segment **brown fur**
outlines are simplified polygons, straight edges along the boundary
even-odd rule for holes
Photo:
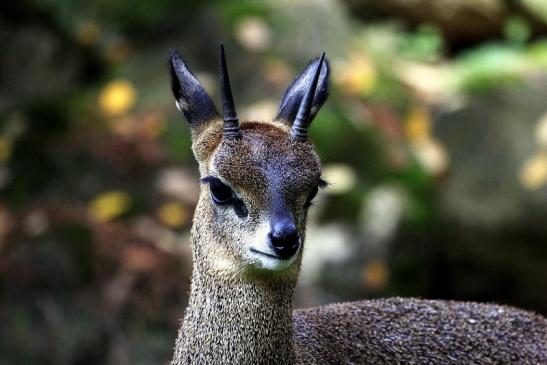
[[[543,317],[514,308],[483,304],[394,298],[333,305],[293,312],[293,298],[302,252],[290,267],[281,271],[267,271],[254,268],[245,258],[245,243],[267,218],[276,199],[282,199],[292,212],[300,236],[304,239],[306,215],[304,205],[307,194],[319,178],[320,164],[311,142],[291,142],[287,125],[281,122],[248,122],[242,124],[242,140],[226,140],[222,138],[222,120],[211,122],[193,134],[193,149],[199,164],[202,177],[212,174],[229,184],[249,207],[249,217],[240,220],[229,208],[215,206],[211,201],[208,186],[203,183],[192,229],[192,244],[194,264],[190,301],[177,341],[173,364],[365,364],[547,364],[547,322]]]
[[[464,302],[425,300],[406,298],[391,298],[331,305],[307,310],[299,310],[294,313],[295,339],[298,363],[303,364],[547,364],[547,323],[543,317],[525,311],[503,306]]]

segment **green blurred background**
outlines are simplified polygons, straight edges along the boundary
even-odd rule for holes
[[[191,266],[189,228],[198,193],[198,176],[184,119],[177,113],[169,87],[167,57],[170,47],[178,48],[218,104],[217,57],[219,41],[225,42],[237,106],[241,119],[269,119],[274,116],[280,96],[301,67],[325,49],[332,65],[331,96],[310,129],[324,163],[324,176],[332,185],[321,193],[311,211],[303,269],[297,295],[298,308],[336,301],[387,296],[409,296],[505,303],[547,314],[547,4],[540,0],[358,0],[238,1],[20,0],[0,4],[0,83],[0,364],[168,364],[188,295]]]

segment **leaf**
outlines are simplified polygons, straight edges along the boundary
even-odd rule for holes
[[[96,196],[89,204],[89,212],[96,220],[105,222],[120,216],[128,210],[131,204],[131,199],[129,195],[122,191],[107,191]]]
[[[164,204],[159,208],[158,213],[158,217],[161,222],[166,226],[172,228],[177,228],[189,222],[190,218],[190,214],[180,203],[174,202],[169,202]]]
[[[417,142],[425,140],[431,136],[431,119],[430,114],[428,109],[422,106],[414,106],[409,112],[406,118],[405,125],[405,133],[407,137],[410,142]]]
[[[346,94],[350,95],[365,96],[369,95],[373,90],[377,82],[377,72],[375,67],[370,58],[362,53],[355,53],[346,61],[339,61],[335,63],[335,67],[336,73],[334,73],[335,82],[338,84],[340,90]]]
[[[119,116],[125,113],[131,108],[132,108],[136,101],[136,92],[132,83],[126,80],[118,79],[120,80],[115,80],[106,85],[101,91],[99,95],[99,101],[98,99],[99,106],[104,115],[108,117],[112,117]]]
[[[3,162],[7,161],[10,157],[12,152],[12,142],[8,139],[2,136],[0,136],[0,163]]]

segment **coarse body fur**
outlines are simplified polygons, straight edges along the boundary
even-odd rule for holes
[[[174,52],[170,61],[173,91],[179,108],[185,115],[192,131],[192,146],[202,177],[201,191],[192,226],[191,239],[194,264],[189,302],[176,343],[172,365],[193,364],[547,364],[547,320],[540,315],[510,307],[477,303],[397,298],[337,304],[293,312],[294,293],[302,257],[308,204],[320,185],[321,165],[313,145],[308,141],[291,139],[291,124],[313,72],[320,76],[311,111],[311,119],[326,99],[328,65],[322,68],[322,61],[313,61],[293,83],[283,97],[278,117],[272,121],[233,123],[239,138],[228,138],[212,102],[178,54]],[[271,249],[273,228],[280,218],[297,229],[299,245],[292,257],[279,259]],[[222,200],[228,194],[231,200]]]
[[[330,305],[306,310],[299,310],[294,312],[295,344],[299,364],[547,364],[547,323],[544,318],[533,313],[505,306],[467,302],[461,302],[404,298],[392,298]]]

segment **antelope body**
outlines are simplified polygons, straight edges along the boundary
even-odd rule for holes
[[[178,109],[185,115],[192,132],[192,147],[199,166],[202,184],[193,224],[191,239],[194,264],[189,304],[176,343],[172,365],[187,364],[547,364],[547,320],[539,315],[510,307],[475,303],[395,298],[336,304],[293,312],[293,297],[302,256],[307,210],[318,189],[324,186],[319,159],[312,144],[307,140],[307,128],[327,97],[329,68],[324,56],[311,62],[294,81],[283,96],[278,115],[273,121],[239,123],[233,100],[223,49],[221,45],[221,86],[224,116],[218,114],[211,99],[191,73],[178,52],[173,51],[169,60],[173,91]]]

